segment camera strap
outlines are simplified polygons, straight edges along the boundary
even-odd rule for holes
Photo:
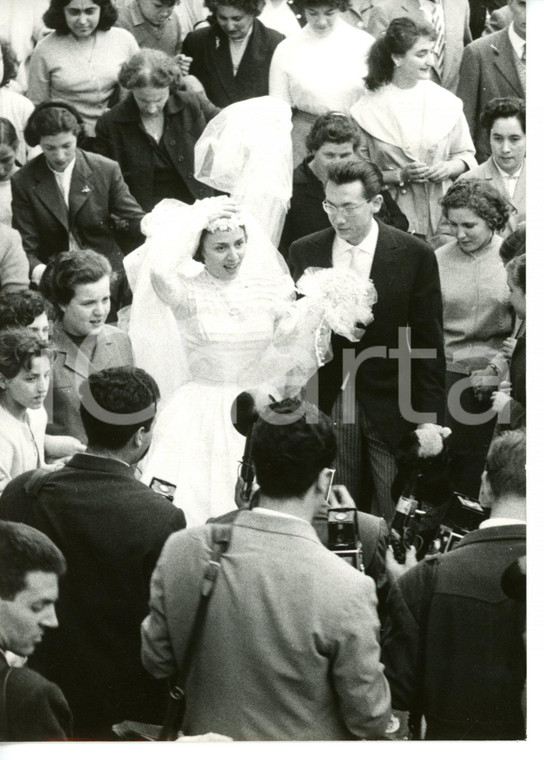
[[[212,553],[205,571],[200,590],[200,598],[183,661],[174,685],[170,691],[166,713],[159,737],[159,741],[173,741],[177,739],[183,722],[186,706],[185,686],[197,645],[200,640],[210,598],[219,572],[222,557],[228,549],[231,540],[233,524],[223,524],[217,523],[211,525],[212,531]]]

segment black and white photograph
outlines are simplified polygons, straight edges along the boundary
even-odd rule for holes
[[[544,2],[537,0],[0,0],[0,750],[9,759],[91,752],[150,752],[150,743],[173,742],[228,760],[246,752],[305,751],[356,753],[358,740],[379,741],[379,752],[452,752],[460,740],[474,751],[526,752],[538,734],[533,651],[541,608],[527,613],[527,474],[537,504],[540,393],[536,347],[530,357],[531,438],[527,466],[526,277],[527,205],[531,206],[529,240],[536,246],[540,164],[526,166],[527,32],[532,63],[530,128],[536,137],[544,122],[538,91],[538,30],[544,23]],[[532,314],[537,319],[542,266],[535,261]]]

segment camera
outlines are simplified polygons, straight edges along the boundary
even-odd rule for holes
[[[167,482],[156,477],[154,477],[150,484],[150,489],[172,502],[174,501],[174,498],[176,489],[175,485]]]
[[[327,528],[328,532],[327,543],[327,548],[359,571],[364,572],[362,553],[362,546],[359,536],[357,518],[357,510],[354,508],[329,508],[328,513]]]

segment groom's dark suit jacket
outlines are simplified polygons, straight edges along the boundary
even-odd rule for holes
[[[319,403],[324,412],[329,413],[343,383],[342,348],[355,348],[357,354],[372,347],[397,348],[399,344],[398,327],[411,327],[411,348],[431,348],[436,350],[436,358],[413,360],[411,364],[411,391],[412,407],[419,412],[435,412],[438,424],[442,422],[445,403],[445,365],[442,320],[442,303],[438,268],[436,258],[431,248],[418,238],[378,222],[379,235],[370,275],[377,292],[377,302],[373,308],[374,321],[367,328],[360,342],[354,344],[339,336],[333,335],[332,346],[335,358],[319,370]],[[394,448],[403,434],[413,426],[402,418],[399,410],[399,361],[389,358],[368,358],[359,366],[356,376],[356,398],[378,429],[384,442]],[[332,249],[335,233],[332,228],[306,236],[290,246],[289,261],[292,275],[296,283],[307,267],[332,267]],[[401,386],[406,387],[410,377],[403,376],[400,380]]]

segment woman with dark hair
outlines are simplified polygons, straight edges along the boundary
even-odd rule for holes
[[[23,136],[24,129],[29,118],[34,109],[33,103],[26,97],[8,87],[18,74],[18,62],[12,47],[6,40],[0,39],[0,115],[11,122],[15,129],[17,137],[16,158],[20,165],[26,163],[28,157],[34,155],[35,151],[31,152],[26,145]],[[2,61],[3,63],[3,75],[2,72]]]
[[[471,373],[486,368],[512,330],[512,322],[506,272],[499,255],[502,239],[499,234],[509,219],[509,207],[507,201],[489,184],[480,180],[461,179],[449,188],[441,203],[455,240],[437,249],[436,253],[439,269],[443,303],[446,362],[446,386],[448,393],[448,405],[445,424],[452,429],[451,444],[453,488],[474,498],[478,496],[480,479],[495,422],[488,395],[485,399],[471,387]],[[475,416],[485,413],[484,421],[473,425]]]
[[[163,198],[172,198],[190,203],[199,198],[214,196],[214,191],[194,178],[194,146],[204,129],[207,121],[220,111],[204,97],[180,91],[175,87],[180,73],[177,63],[160,50],[143,49],[122,66],[119,79],[120,85],[129,92],[128,96],[97,120],[94,148],[97,152],[118,162],[129,189],[145,211],[150,211]]]
[[[24,247],[30,262],[31,280],[37,285],[46,264],[53,255],[69,249],[91,248],[107,256],[115,272],[121,272],[123,255],[116,239],[116,228],[124,225],[132,239],[132,248],[139,242],[139,226],[143,211],[130,193],[117,163],[103,157],[78,149],[77,142],[82,130],[82,118],[74,107],[62,101],[51,101],[37,107],[27,125],[25,136],[29,145],[39,145],[43,153],[32,160],[12,177],[13,209],[13,225],[21,234]],[[118,281],[114,298],[115,306],[119,306],[122,298]]]
[[[274,54],[270,69],[270,95],[284,99],[293,109],[293,160],[296,167],[306,155],[305,140],[316,117],[332,110],[348,113],[350,109],[363,93],[363,79],[367,72],[367,55],[374,40],[371,35],[346,23],[340,14],[348,8],[348,0],[301,0],[307,24],[304,28],[281,43]]]
[[[492,99],[485,107],[480,120],[488,136],[491,149],[491,157],[482,164],[464,175],[468,178],[481,179],[487,182],[507,198],[511,206],[510,218],[501,235],[505,238],[517,229],[518,225],[526,219],[526,165],[525,161],[526,145],[526,102],[518,98],[505,97]]]
[[[428,23],[417,23],[406,17],[393,19],[384,35],[374,42],[369,54],[365,93],[353,107],[351,113],[363,130],[362,153],[364,158],[378,165],[384,176],[384,182],[409,220],[411,232],[431,240],[436,233],[441,214],[439,199],[453,180],[468,169],[475,167],[474,148],[464,114],[462,101],[447,90],[429,80],[434,57],[435,31]]]
[[[130,339],[126,333],[106,323],[110,307],[110,290],[111,266],[105,257],[91,250],[78,250],[61,253],[50,260],[44,272],[40,285],[41,294],[53,305],[56,316],[51,340],[55,348],[55,357],[53,365],[53,423],[56,433],[70,434],[86,444],[86,438],[79,411],[80,404],[79,389],[82,382],[92,373],[110,367],[134,365]]]
[[[4,490],[9,481],[26,471],[44,466],[45,432],[47,415],[43,405],[49,385],[51,354],[47,344],[39,339],[27,328],[0,330],[0,493]]]
[[[112,27],[117,18],[117,12],[110,0],[51,0],[50,6],[44,16],[44,23],[55,31],[40,41],[33,52],[30,63],[28,97],[36,105],[50,99],[62,99],[72,104],[80,111],[90,137],[94,135],[96,120],[112,103],[117,94],[117,79],[121,65],[140,49],[134,38],[127,30]]]
[[[183,43],[182,53],[192,59],[189,72],[201,82],[209,99],[217,106],[222,108],[239,101],[269,95],[268,81],[271,58],[283,35],[265,26],[257,17],[263,8],[264,0],[205,0],[205,5],[212,13],[211,24],[188,34]]]

